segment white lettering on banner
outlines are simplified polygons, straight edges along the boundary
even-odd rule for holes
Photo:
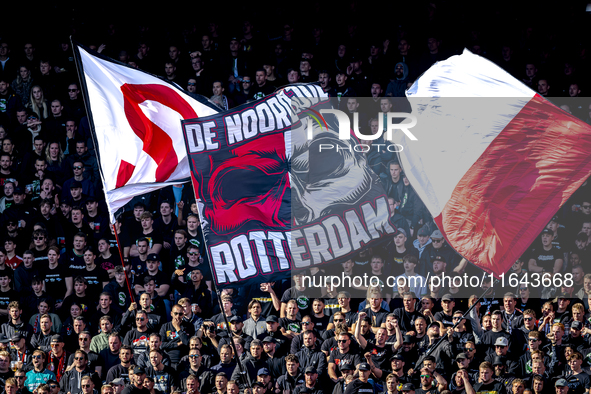
[[[244,111],[239,114],[235,114],[224,117],[224,122],[227,132],[227,142],[229,146],[246,140],[254,138],[260,133],[264,133],[276,130],[281,130],[291,126],[290,113],[293,112],[289,104],[289,99],[282,95],[271,98],[256,105],[252,108]]]
[[[215,122],[207,122],[202,124],[191,124],[186,127],[187,140],[189,147],[189,152],[194,153],[201,152],[205,150],[215,150],[219,148],[219,142],[212,140],[217,137],[216,133],[210,130],[215,127]]]
[[[387,234],[395,234],[395,229],[388,221],[388,207],[386,198],[381,196],[372,203],[368,202],[362,205],[359,212],[352,210],[346,212],[343,217],[336,215],[326,218],[320,223],[300,229],[294,229],[290,232],[275,232],[254,231],[236,236],[228,242],[221,243],[210,248],[217,284],[223,284],[243,280],[258,274],[268,275],[291,269],[290,258],[293,262],[293,268],[304,268],[320,264],[346,255]]]

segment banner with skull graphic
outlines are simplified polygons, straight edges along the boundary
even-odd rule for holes
[[[213,278],[218,287],[255,282],[270,282],[288,278],[295,271],[345,260],[361,249],[372,245],[397,232],[391,221],[388,200],[378,178],[367,164],[364,154],[348,148],[349,140],[340,140],[336,118],[329,114],[323,117],[320,126],[317,115],[319,110],[332,108],[333,104],[317,85],[293,85],[259,100],[212,116],[181,121],[192,172],[193,185],[197,196],[207,250],[211,261]],[[326,154],[317,150],[319,144],[339,144],[343,149]]]

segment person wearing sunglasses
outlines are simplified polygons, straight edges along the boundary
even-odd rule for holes
[[[97,353],[90,350],[91,336],[90,331],[81,331],[78,336],[79,349],[87,353],[88,365],[98,376],[102,376],[102,374],[104,363],[102,357]],[[60,360],[58,354],[70,354],[62,349],[65,348],[57,342],[56,346],[52,346],[52,351],[56,352],[55,364],[55,368],[47,367],[53,371],[57,371],[58,381],[61,377],[58,369]],[[73,365],[75,356],[75,355],[71,353],[67,359],[67,366]],[[50,356],[50,363],[52,359],[53,352]],[[104,351],[109,351],[109,349],[105,349]],[[59,353],[60,349],[63,352]]]
[[[331,351],[330,354],[328,364],[328,374],[332,381],[336,383],[340,379],[336,372],[337,365],[346,364],[351,364],[352,366],[356,366],[362,362],[363,360],[359,353],[351,350],[352,335],[347,332],[342,332],[336,337],[337,341],[337,348]]]
[[[453,330],[452,339],[452,346],[454,354],[457,354],[464,351],[465,344],[469,341],[474,342],[475,338],[473,334],[467,331],[466,322],[467,324],[467,319],[463,318],[463,311],[454,311],[452,319],[453,324],[459,323]]]
[[[134,355],[134,362],[136,363],[139,356],[148,349],[149,336],[154,329],[149,324],[148,315],[144,310],[138,310],[135,315],[135,323],[136,327],[128,332],[124,337],[123,344],[132,347]]]
[[[171,365],[174,369],[180,361],[181,357],[189,351],[189,341],[192,336],[195,335],[195,330],[192,324],[183,320],[184,312],[184,308],[179,305],[173,305],[171,313],[172,321],[163,324],[160,330],[160,335],[163,339],[162,349],[168,352],[171,360]]]
[[[87,375],[90,376],[95,386],[101,386],[101,381],[98,375],[92,371],[88,365],[88,361],[87,354],[81,350],[77,350],[74,354],[74,359],[73,368],[66,372],[60,381],[60,391],[67,393],[80,393],[82,390],[82,378]]]
[[[34,392],[40,385],[51,379],[55,380],[56,378],[55,374],[47,369],[45,366],[46,355],[44,351],[40,350],[35,350],[32,355],[32,363],[33,369],[26,373],[25,387],[27,387],[30,392]]]

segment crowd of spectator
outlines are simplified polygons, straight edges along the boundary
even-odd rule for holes
[[[363,250],[354,258],[336,266],[315,268],[280,282],[241,285],[224,289],[217,300],[191,186],[177,185],[132,199],[114,227],[109,224],[97,157],[68,38],[41,45],[34,39],[0,35],[0,384],[7,394],[148,394],[173,393],[206,394],[330,394],[376,393],[391,394],[547,394],[588,393],[591,388],[591,272],[588,268],[591,239],[591,192],[585,182],[510,270],[519,281],[501,288],[486,277],[478,289],[455,285],[453,281],[440,286],[434,277],[483,276],[483,272],[458,255],[447,243],[391,153],[368,154],[368,163],[383,181],[398,231],[383,247]],[[132,39],[123,36],[115,23],[108,25],[106,36],[81,42],[102,54],[174,82],[191,94],[206,96],[224,110],[264,97],[285,84],[316,82],[348,112],[387,112],[417,78],[435,62],[461,52],[464,47],[496,63],[519,80],[582,120],[590,122],[590,100],[585,98],[590,53],[582,41],[561,45],[557,29],[542,30],[534,24],[524,24],[515,37],[467,27],[463,35],[447,35],[440,15],[454,6],[444,2],[420,8],[429,28],[362,29],[352,18],[343,27],[343,34],[332,34],[323,23],[282,23],[278,33],[265,28],[264,19],[244,19],[233,25],[216,21],[182,27],[182,34],[157,36],[155,27],[138,30]],[[380,286],[310,287],[305,278],[340,273],[352,277],[365,274],[379,278]],[[380,120],[371,114],[360,124],[365,133],[376,133]],[[550,286],[532,285],[532,274],[549,279]],[[572,274],[572,281],[560,283],[553,279]],[[372,108],[356,97],[371,97]],[[387,286],[389,277],[396,277],[395,286]],[[401,16],[411,5],[401,4]]]

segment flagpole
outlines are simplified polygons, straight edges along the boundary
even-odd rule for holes
[[[214,291],[216,294],[223,318],[230,336],[230,346],[232,347],[240,372],[240,374],[244,380],[244,383],[250,388],[252,388],[252,384],[249,376],[247,372],[245,371],[237,351],[237,349],[232,337],[232,333],[226,316],[224,310],[219,289],[216,284],[215,280],[213,276],[215,271],[213,266],[211,257],[208,250],[207,245],[206,237],[207,236],[203,235],[203,240],[206,254],[208,261],[209,266],[212,274],[212,284]],[[192,178],[190,182],[196,200],[197,202],[197,195]],[[200,227],[201,225],[201,217],[200,212],[198,216]],[[203,228],[202,231],[203,234]]]
[[[125,278],[130,297],[132,303],[135,302],[135,297],[132,291],[129,281],[126,268],[125,261],[122,251],[122,246],[119,240],[118,235],[117,229],[115,224],[111,224],[117,243],[117,247],[123,268],[124,270]]]

